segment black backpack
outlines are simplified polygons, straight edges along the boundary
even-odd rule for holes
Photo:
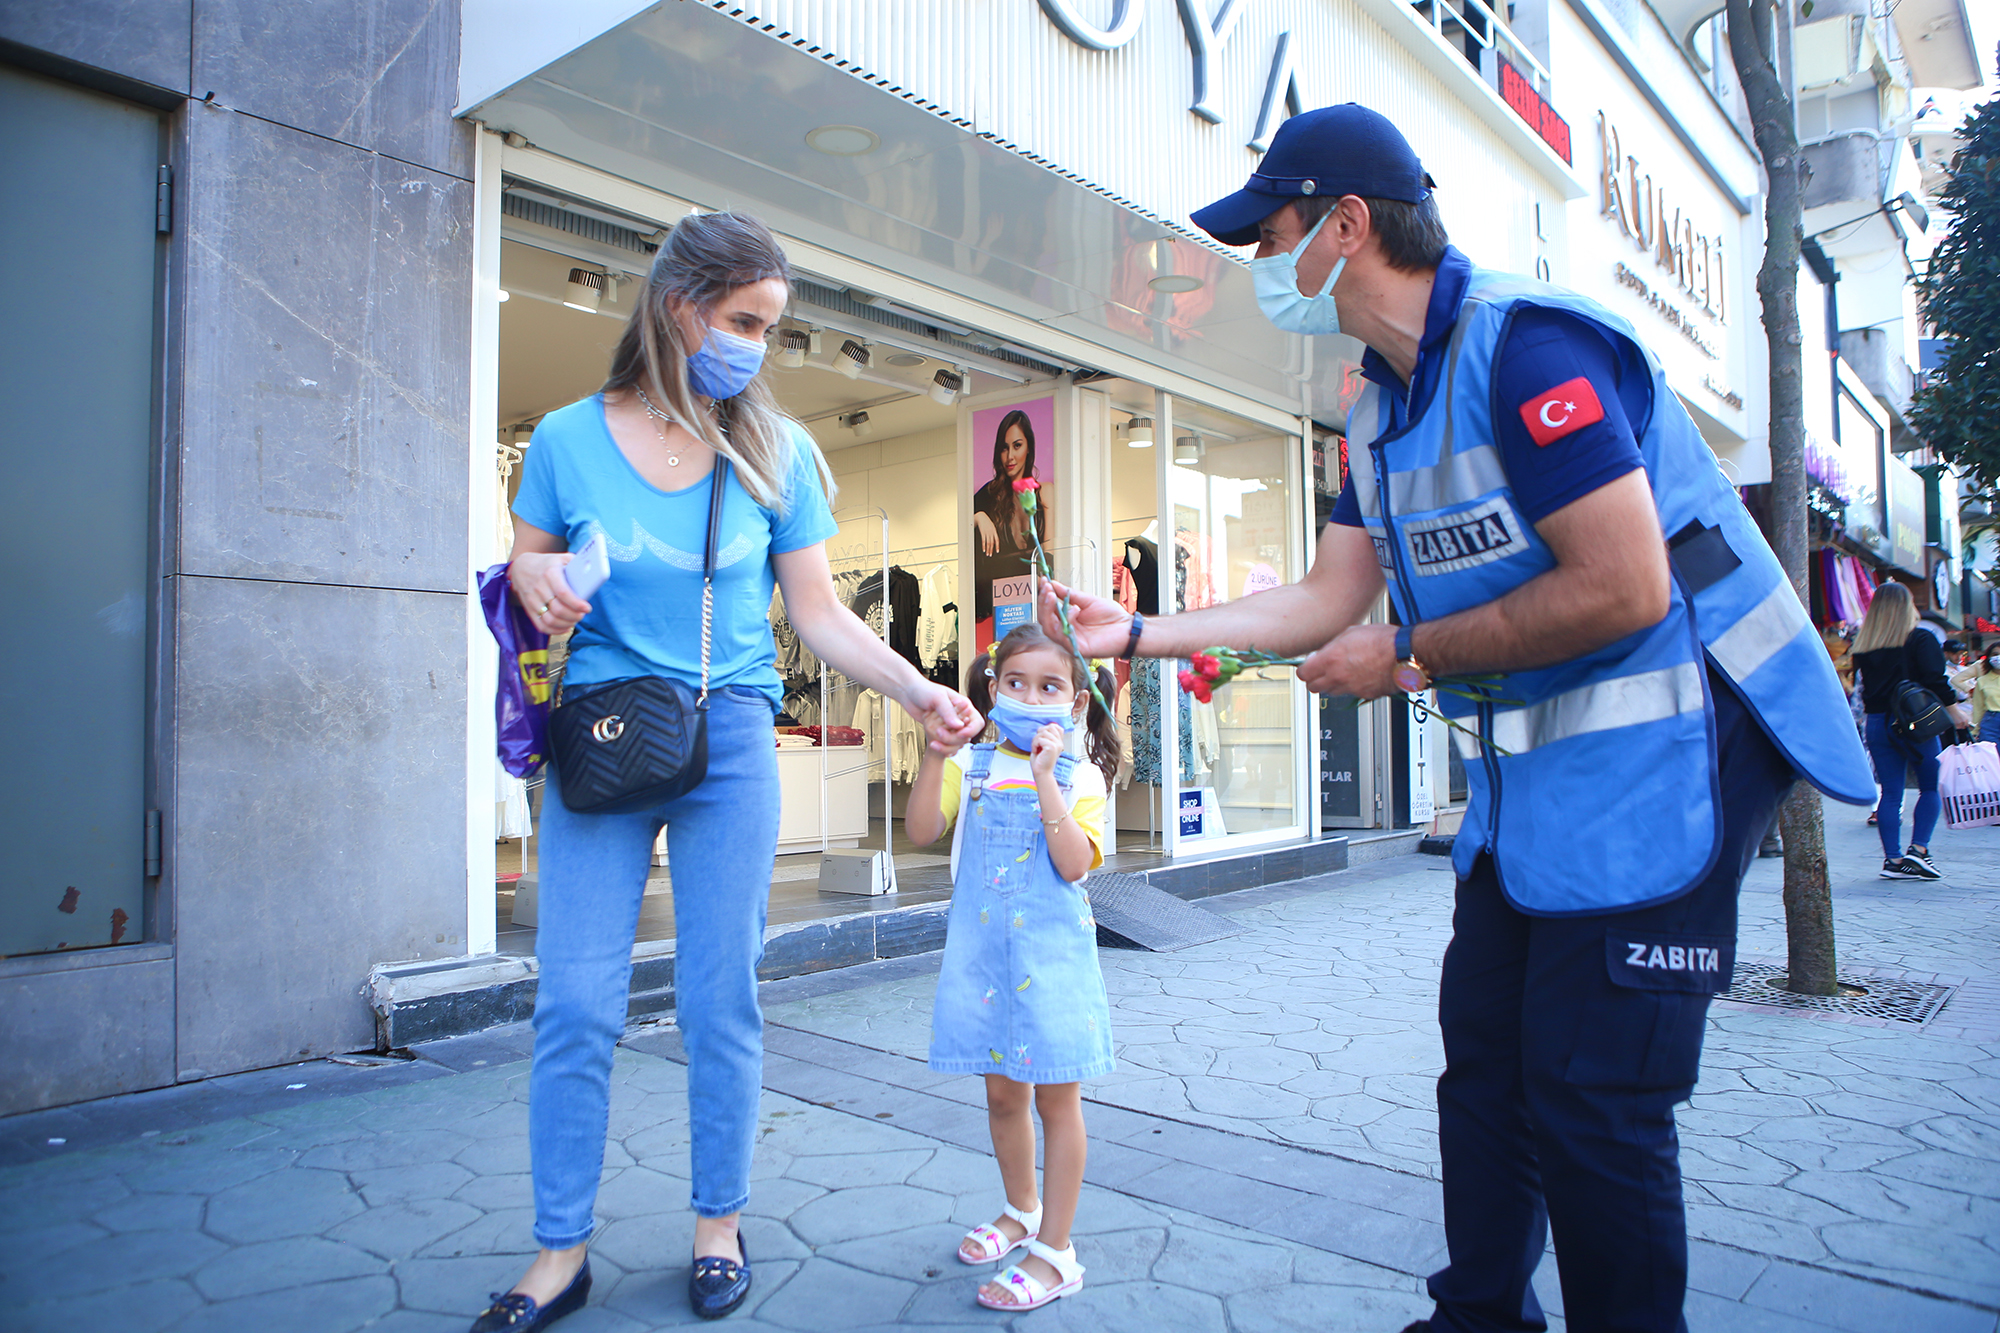
[[[1932,692],[1908,677],[1908,654],[1906,645],[1905,658],[1905,675],[1893,686],[1890,699],[1889,720],[1891,731],[1900,739],[1908,743],[1920,743],[1954,730],[1956,725]]]

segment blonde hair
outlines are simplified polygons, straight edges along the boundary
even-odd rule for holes
[[[1854,641],[1852,651],[1856,654],[1902,646],[1919,624],[1919,614],[1907,586],[1895,580],[1885,580],[1876,590]]]
[[[797,448],[808,449],[830,503],[836,489],[826,460],[811,436],[777,404],[761,372],[735,397],[717,402],[714,416],[701,409],[687,379],[687,352],[676,310],[691,307],[703,320],[738,287],[772,279],[791,285],[788,261],[768,228],[754,216],[729,212],[688,215],[667,234],[656,253],[645,287],[618,342],[601,393],[642,388],[655,403],[732,464],[741,483],[761,505],[782,513]]]

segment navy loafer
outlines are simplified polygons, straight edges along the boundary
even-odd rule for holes
[[[694,1313],[702,1319],[716,1319],[728,1315],[741,1305],[750,1291],[752,1278],[745,1245],[739,1231],[738,1240],[741,1262],[715,1256],[696,1258],[689,1284],[689,1300]]]
[[[587,1258],[567,1288],[546,1306],[538,1306],[532,1297],[519,1293],[492,1293],[492,1304],[471,1326],[470,1333],[529,1333],[548,1328],[556,1321],[584,1305],[591,1286],[590,1268]]]

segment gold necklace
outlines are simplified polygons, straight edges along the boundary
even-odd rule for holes
[[[670,467],[678,467],[681,461],[680,452],[667,444],[666,432],[662,423],[675,424],[677,419],[652,403],[644,390],[635,387],[635,391],[646,412],[663,448],[668,454],[667,462]]]

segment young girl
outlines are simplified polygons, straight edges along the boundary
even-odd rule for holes
[[[999,1218],[968,1233],[957,1254],[968,1265],[994,1262],[1025,1246],[1028,1255],[979,1289],[979,1303],[1000,1310],[1032,1310],[1081,1289],[1083,1271],[1069,1238],[1085,1167],[1086,1141],[1079,1081],[1113,1071],[1107,999],[1096,956],[1096,925],[1080,880],[1101,863],[1107,787],[1118,763],[1117,724],[1088,694],[1082,665],[1032,622],[1018,627],[973,663],[967,695],[1003,738],[949,758],[926,753],[907,804],[906,829],[913,841],[928,844],[956,823],[952,857],[954,889],[935,1008],[929,1066],[941,1072],[984,1074],[992,1139],[1007,1199]],[[1037,1193],[1030,1090],[1046,1138],[1044,1191]],[[1090,763],[1080,764],[1065,752],[1069,731],[1084,719]],[[1098,671],[1100,693],[1110,698],[1110,672]]]

